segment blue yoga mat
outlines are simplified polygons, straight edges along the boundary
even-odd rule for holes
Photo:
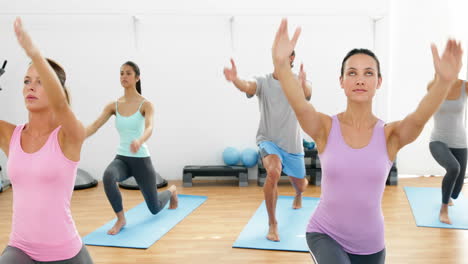
[[[87,245],[118,247],[146,249],[153,244],[204,202],[206,201],[207,196],[179,195],[178,196],[179,201],[177,209],[167,209],[168,206],[156,215],[152,215],[144,202],[125,213],[127,224],[117,235],[108,235],[107,232],[116,222],[116,218],[84,237],[83,242]]]
[[[463,198],[462,193],[454,202],[455,205],[449,207],[449,216],[453,224],[451,225],[439,222],[439,215],[441,204],[441,188],[406,187],[404,187],[408,199],[416,222],[416,225],[422,227],[450,228],[455,229],[468,229],[468,216],[467,212],[468,204],[468,200]]]
[[[292,209],[292,204],[294,197],[290,196],[280,196],[277,201],[276,216],[277,216],[280,241],[276,243],[265,238],[268,232],[268,217],[264,200],[232,246],[235,248],[245,248],[271,250],[309,252],[305,236],[306,228],[312,213],[315,209],[319,201],[319,198],[303,197],[302,209]]]

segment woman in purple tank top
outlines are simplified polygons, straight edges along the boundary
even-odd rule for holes
[[[65,73],[61,66],[49,59],[44,58],[22,26],[21,20],[17,18],[15,22],[15,31],[19,44],[32,61],[24,79],[23,96],[28,115],[28,123],[19,126],[0,120],[0,147],[8,157],[8,173],[11,179],[13,194],[13,214],[12,229],[8,245],[0,257],[0,264],[21,263],[30,264],[39,263],[93,263],[77,231],[70,212],[70,203],[82,144],[85,138],[85,129],[72,111],[69,102],[68,94],[65,88]]]
[[[381,204],[386,178],[398,151],[418,137],[427,122],[440,106],[447,94],[450,87],[456,80],[461,67],[462,50],[459,42],[449,39],[445,50],[440,58],[436,47],[432,46],[433,61],[436,74],[434,79],[429,85],[431,89],[421,101],[415,111],[402,120],[386,124],[372,113],[373,98],[382,81],[378,58],[368,49],[354,49],[347,54],[342,63],[340,84],[347,98],[347,104],[344,112],[331,116],[319,112],[304,99],[304,95],[288,64],[288,56],[294,48],[300,34],[300,29],[296,30],[291,40],[288,35],[287,21],[283,20],[276,35],[272,50],[273,61],[282,87],[292,107],[303,130],[315,140],[322,166],[322,189],[320,202],[312,216],[308,225],[306,237],[313,258],[318,264],[365,263],[379,264],[385,262],[384,223]]]

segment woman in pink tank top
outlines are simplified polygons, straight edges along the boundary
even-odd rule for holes
[[[68,94],[65,88],[66,73],[56,62],[44,58],[22,26],[21,20],[17,18],[14,25],[18,42],[32,61],[24,79],[23,95],[28,113],[28,123],[17,126],[0,120],[0,148],[8,155],[7,169],[12,183],[13,197],[13,213],[12,228],[8,245],[0,257],[0,264],[21,263],[93,263],[80,238],[71,215],[70,204],[82,144],[85,137],[85,129],[70,108]]]
[[[448,40],[446,49],[440,58],[436,47],[432,45],[435,73],[435,79],[429,84],[430,88],[426,95],[421,101],[415,111],[402,120],[386,124],[372,113],[373,98],[382,81],[378,59],[369,49],[355,49],[349,52],[342,62],[340,85],[348,99],[345,111],[333,117],[319,112],[304,99],[304,95],[288,64],[288,56],[294,48],[301,31],[297,29],[292,39],[288,39],[287,20],[283,20],[279,28],[273,45],[272,52],[275,69],[278,73],[279,80],[303,130],[315,140],[322,166],[322,189],[320,202],[312,216],[308,225],[306,237],[312,256],[317,264],[366,263],[379,264],[385,262],[384,223],[381,204],[386,178],[398,151],[418,137],[427,122],[440,106],[447,94],[451,85],[456,81],[461,67],[461,44],[453,40]]]

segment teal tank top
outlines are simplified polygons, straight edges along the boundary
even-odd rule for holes
[[[118,104],[116,100],[116,127],[118,132],[120,136],[120,143],[116,154],[129,157],[149,157],[150,155],[147,145],[144,142],[136,153],[132,153],[130,148],[131,142],[141,137],[145,129],[145,117],[141,114],[140,109],[144,102],[143,100],[138,109],[133,115],[129,116],[123,116],[119,114],[118,109]]]

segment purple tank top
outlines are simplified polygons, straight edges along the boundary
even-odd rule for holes
[[[378,120],[373,130],[372,136],[368,145],[359,149],[353,149],[345,142],[341,132],[340,123],[336,115],[332,119],[332,125],[325,151],[319,155],[322,168],[322,180],[320,201],[308,224],[307,232],[315,232],[327,234],[343,247],[347,253],[367,255],[379,252],[385,248],[384,233],[384,222],[381,203],[387,177],[392,165],[387,153],[387,151],[383,120]]]

